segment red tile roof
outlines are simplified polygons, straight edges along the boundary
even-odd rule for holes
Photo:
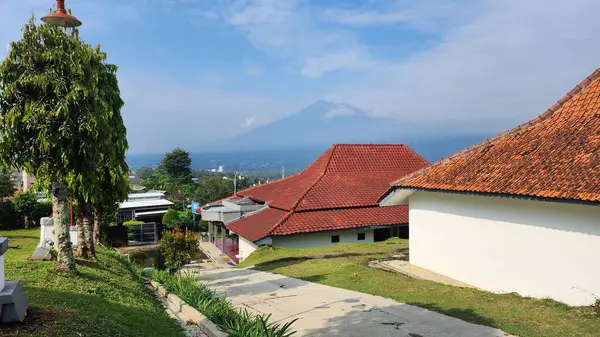
[[[372,225],[384,225],[407,223],[407,208],[384,209],[378,207],[378,199],[383,192],[387,190],[394,179],[425,167],[429,163],[406,145],[342,144],[333,146],[300,173],[280,180],[241,191],[236,195],[249,197],[260,202],[266,202],[270,209],[257,212],[231,223],[227,226],[240,235],[252,241],[271,235],[287,235],[305,232],[364,227]]]
[[[384,207],[374,206],[376,207],[354,208],[338,209],[302,212],[295,212],[282,223],[274,228],[271,232],[272,235],[287,235],[291,234],[315,232],[329,230],[338,230],[371,226],[383,225],[404,224],[408,223],[408,206],[398,206]]]
[[[393,184],[400,187],[465,192],[505,194],[545,198],[600,202],[600,69],[598,69],[552,107],[537,118],[515,128],[435,163],[424,169],[404,177]]]

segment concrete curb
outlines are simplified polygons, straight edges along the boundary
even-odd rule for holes
[[[210,337],[227,337],[228,335],[219,329],[218,326],[211,321],[205,316],[174,294],[168,293],[164,287],[155,281],[151,280],[150,283],[150,288],[155,291],[155,295],[165,298],[169,309],[187,323],[187,322],[191,322],[199,326],[204,333]]]

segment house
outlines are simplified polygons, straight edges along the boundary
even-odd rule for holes
[[[484,289],[496,292],[514,292],[527,296],[555,299],[571,305],[588,305],[600,296],[600,272],[597,259],[600,253],[600,71],[596,71],[540,116],[530,121],[400,179],[382,201],[382,205],[409,205],[410,233],[410,263]]]
[[[155,192],[153,193],[139,193],[129,194],[127,200],[119,204],[119,212],[116,221],[119,225],[126,221],[133,219],[144,221],[161,223],[163,215],[172,207],[173,203],[170,201],[165,199],[165,195],[162,193]]]
[[[209,221],[212,240],[234,260],[245,258],[261,244],[270,244],[282,247],[309,247],[329,245],[337,243],[382,241],[392,236],[405,237],[408,233],[408,210],[406,206],[380,208],[378,202],[379,198],[396,178],[425,167],[428,162],[406,145],[334,145],[300,173],[275,181],[238,192],[235,196],[201,207],[202,220]],[[224,234],[218,239],[218,230],[227,234],[230,230],[239,237],[239,244],[228,245]]]

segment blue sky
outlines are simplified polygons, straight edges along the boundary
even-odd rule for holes
[[[192,150],[219,139],[226,138],[290,114],[319,99],[348,103],[377,116],[386,116],[423,123],[441,123],[460,132],[499,131],[538,115],[600,65],[600,21],[596,17],[600,9],[600,0],[561,1],[557,0],[367,0],[363,1],[305,0],[67,0],[67,5],[84,23],[80,30],[84,39],[93,44],[101,44],[112,62],[119,66],[119,80],[126,105],[123,111],[132,153],[162,152],[177,146]],[[0,0],[0,43],[4,45],[19,37],[22,24],[33,11],[39,19],[53,4],[54,0]],[[0,48],[0,58],[6,54],[6,48]]]

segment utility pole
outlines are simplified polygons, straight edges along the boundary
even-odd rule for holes
[[[281,173],[282,173],[281,177],[282,179],[285,178],[285,169],[283,165],[282,164],[282,169]]]

